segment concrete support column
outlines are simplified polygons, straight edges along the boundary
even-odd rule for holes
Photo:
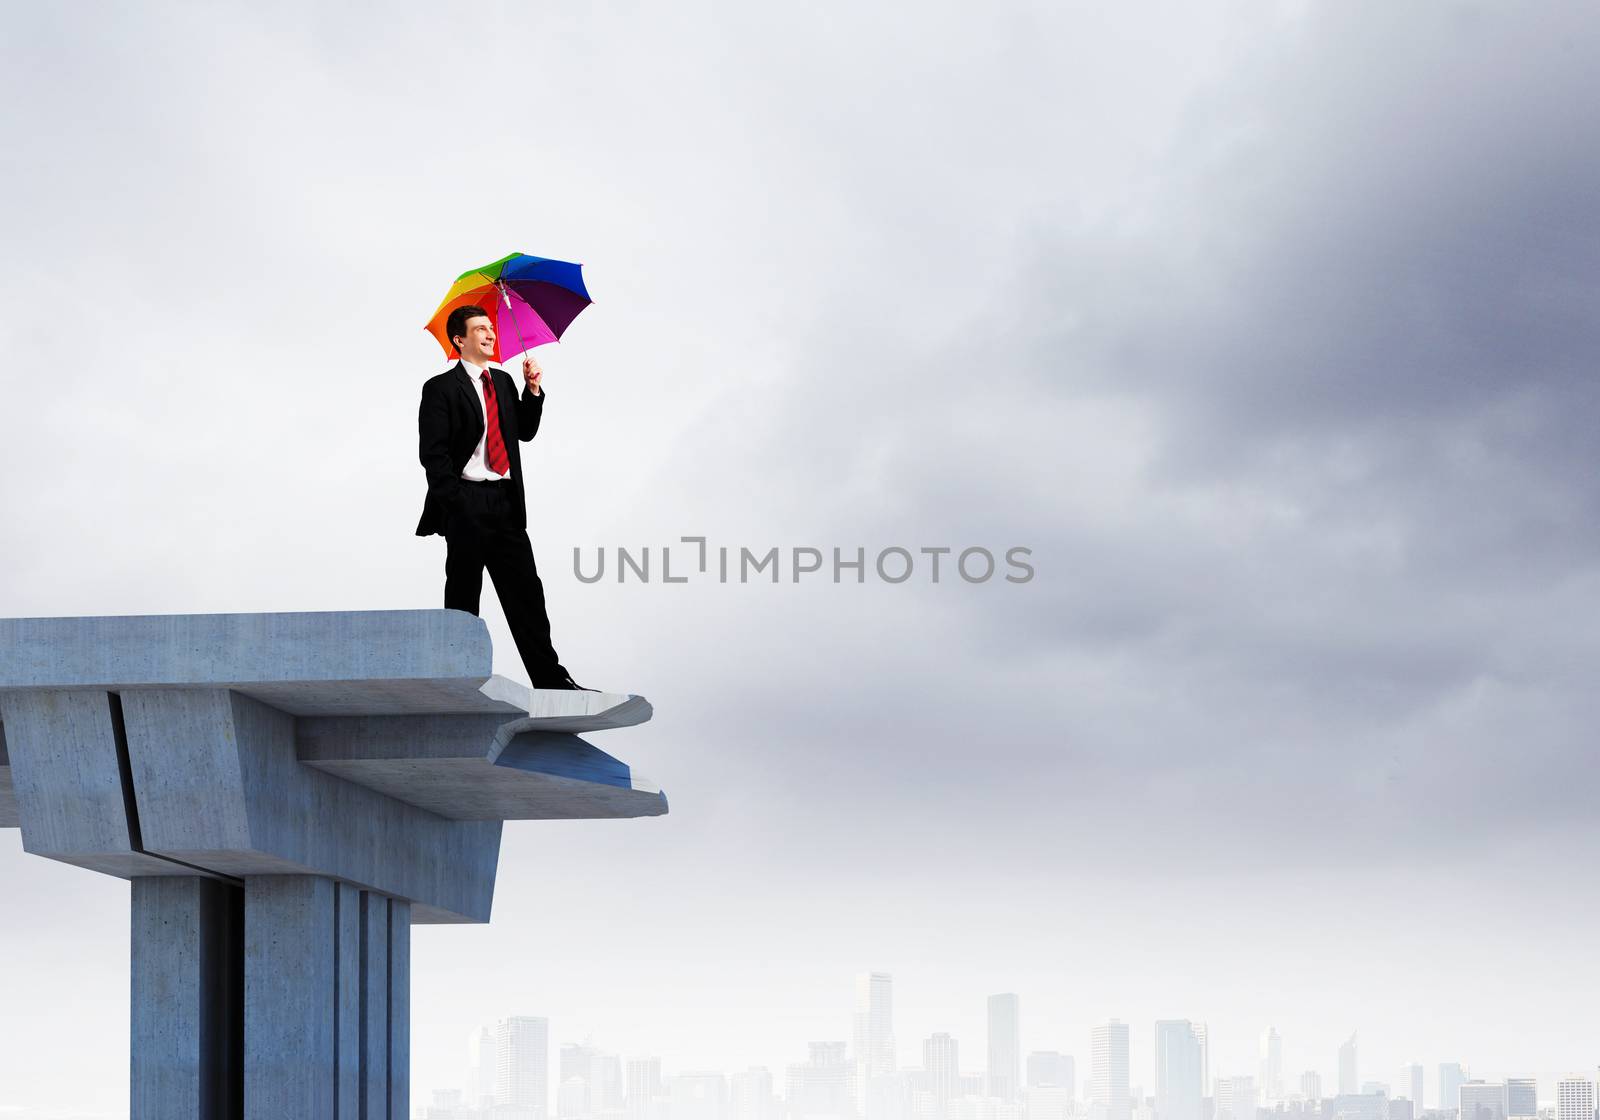
[[[234,1120],[242,1114],[243,964],[243,892],[234,885],[197,877],[151,877],[132,880],[130,1120]]]
[[[406,1120],[409,1115],[409,903],[316,875],[247,876],[245,890],[244,994],[245,1120]]]
[[[131,1120],[408,1120],[410,923],[484,923],[490,916],[504,819],[613,819],[664,815],[668,803],[659,788],[578,734],[642,724],[653,712],[644,697],[577,690],[532,690],[495,675],[487,625],[465,611],[434,610],[0,619],[0,827],[20,827],[24,851],[132,881]]]

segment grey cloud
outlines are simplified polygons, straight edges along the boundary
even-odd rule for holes
[[[785,651],[771,686],[755,684],[749,700],[779,714],[780,740],[828,768],[849,757],[862,781],[797,780],[816,800],[848,811],[900,779],[1036,851],[1111,824],[1142,798],[1147,825],[1162,836],[1212,820],[1193,841],[1239,855],[1273,837],[1306,858],[1368,858],[1387,845],[1422,854],[1464,850],[1507,830],[1586,817],[1581,754],[1593,705],[1563,664],[1596,651],[1553,634],[1551,610],[1593,619],[1593,591],[1570,577],[1593,568],[1593,328],[1595,159],[1576,142],[1596,82],[1577,49],[1597,27],[1582,8],[1461,12],[1356,6],[1316,10],[1288,44],[1275,40],[1195,105],[1135,206],[1096,227],[1020,207],[1012,278],[959,308],[903,309],[911,332],[890,336],[838,295],[826,316],[873,376],[796,382],[772,412],[730,439],[730,452],[765,462],[759,493],[788,514],[883,543],[1030,543],[1042,571],[1036,585],[1009,596],[910,588],[923,618],[878,605],[872,623],[905,625],[876,640],[836,602],[787,619],[799,644],[816,649],[825,626],[848,641],[830,672]],[[1074,410],[1119,399],[1140,452],[1113,473],[1120,502],[1095,510],[1096,479],[1076,456]],[[914,796],[876,809],[883,832],[904,828],[922,805]],[[940,236],[924,204],[891,241]],[[1060,816],[1019,826],[1011,807],[1063,805]],[[794,685],[826,698],[823,712],[784,699]],[[1361,828],[1297,829],[1308,812]],[[1410,811],[1431,803],[1455,807],[1440,817]]]

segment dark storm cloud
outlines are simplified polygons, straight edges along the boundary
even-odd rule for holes
[[[1520,563],[1542,546],[1586,550],[1594,498],[1597,315],[1600,158],[1581,138],[1593,130],[1600,79],[1587,63],[1600,35],[1594,12],[1578,5],[1491,10],[1346,5],[1325,7],[1291,49],[1273,53],[1196,110],[1169,170],[1168,187],[1137,242],[1090,246],[1096,285],[1078,269],[1053,267],[1076,252],[1070,237],[1042,250],[1029,279],[1083,310],[1083,343],[1064,338],[1056,352],[1123,387],[1155,394],[1178,416],[1165,448],[1166,469],[1181,479],[1211,470],[1327,472],[1316,496],[1338,512],[1354,493],[1480,554],[1507,548]]]
[[[1136,848],[1166,851],[1174,838],[1239,855],[1272,844],[1270,858],[1364,858],[1385,847],[1420,854],[1466,850],[1503,832],[1587,815],[1582,759],[1596,710],[1582,671],[1600,652],[1583,634],[1600,612],[1593,582],[1597,392],[1600,164],[1590,146],[1600,82],[1589,66],[1600,18],[1576,5],[1528,10],[1346,5],[1322,9],[1208,90],[1127,205],[1098,223],[1062,221],[1060,211],[1021,209],[1010,282],[892,339],[841,300],[827,317],[872,375],[798,389],[757,433],[780,507],[879,544],[1030,544],[1041,574],[1030,587],[878,589],[863,616],[822,604],[796,626],[809,637],[831,622],[825,657],[783,656],[783,671],[749,697],[771,716],[765,733],[809,760],[783,777],[795,800],[842,811],[854,836],[869,803],[886,831],[947,811],[1037,852],[1138,818]],[[940,231],[911,224],[896,234],[907,249]],[[830,488],[806,490],[805,469],[826,462]]]

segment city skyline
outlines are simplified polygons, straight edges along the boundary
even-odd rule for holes
[[[837,1105],[847,1097],[857,1115],[868,1116],[872,1105],[863,1078],[899,1074],[924,1076],[940,1116],[961,1096],[1020,1101],[1028,1090],[1063,1088],[1065,1101],[1089,1106],[1089,1120],[1118,1120],[1115,1107],[1099,1113],[1102,1094],[1122,1090],[1128,1119],[1140,1115],[1140,1101],[1148,1101],[1159,1120],[1243,1120],[1257,1109],[1306,1100],[1307,1077],[1320,1084],[1354,1077],[1360,1082],[1347,1096],[1382,1095],[1416,1105],[1413,1116],[1456,1109],[1445,1099],[1459,1091],[1459,1102],[1470,1109],[1457,1120],[1503,1120],[1555,1111],[1570,1094],[1570,1079],[1595,1081],[1600,1064],[1589,1070],[1537,1075],[1516,1071],[1495,1078],[1475,1075],[1454,1061],[1436,1062],[1436,1091],[1428,1091],[1428,1064],[1414,1061],[1396,1067],[1391,1077],[1363,1077],[1359,1030],[1345,1037],[1331,1057],[1332,1077],[1325,1082],[1326,1068],[1306,1064],[1291,1076],[1283,1074],[1285,1036],[1272,1025],[1259,1032],[1261,1071],[1279,1070],[1279,1093],[1264,1073],[1211,1071],[1217,1082],[1214,1094],[1202,1090],[1207,1075],[1202,1038],[1209,1040],[1211,1024],[1188,1020],[1159,1020],[1151,1023],[1150,1075],[1141,1081],[1129,1056],[1137,1053],[1134,1024],[1115,1019],[1094,1026],[1080,1051],[1032,1047],[1021,1030],[1023,998],[1016,992],[990,994],[985,1001],[986,1038],[966,1040],[948,1031],[912,1032],[920,1060],[906,1063],[898,1050],[885,1059],[884,1044],[900,1035],[894,1017],[894,974],[875,970],[855,975],[852,1039],[805,1040],[806,1060],[738,1067],[703,1063],[694,1069],[674,1070],[656,1054],[612,1052],[590,1034],[581,1041],[560,1041],[545,1017],[508,1017],[472,1032],[477,1054],[485,1037],[496,1038],[499,1069],[505,1070],[508,1026],[539,1024],[528,1036],[549,1055],[559,1054],[559,1077],[547,1081],[548,1116],[574,1118],[620,1109],[648,1084],[665,1097],[674,1078],[692,1076],[703,1089],[708,1079],[723,1078],[733,1100],[738,1079],[752,1092],[750,1077],[765,1077],[768,1087],[756,1093],[787,1104],[791,1094],[815,1092],[809,1073],[833,1070],[820,1081],[826,1099]],[[597,1061],[611,1070],[611,1107],[590,1106],[587,1094],[563,1096],[563,1087],[576,1077],[590,1083],[608,1079],[591,1072]],[[460,1086],[466,1096],[484,1081],[469,1059]],[[419,1103],[446,1086],[419,1087]],[[1081,1081],[1074,1073],[1059,1074],[1074,1067],[1089,1071]],[[841,1080],[848,1071],[855,1078],[847,1091]],[[833,1109],[817,1108],[806,1114],[833,1115]]]

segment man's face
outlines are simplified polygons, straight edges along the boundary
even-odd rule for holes
[[[495,347],[495,337],[494,330],[488,316],[473,316],[467,320],[465,327],[465,336],[460,344],[462,357],[478,365],[484,365],[492,360]]]

